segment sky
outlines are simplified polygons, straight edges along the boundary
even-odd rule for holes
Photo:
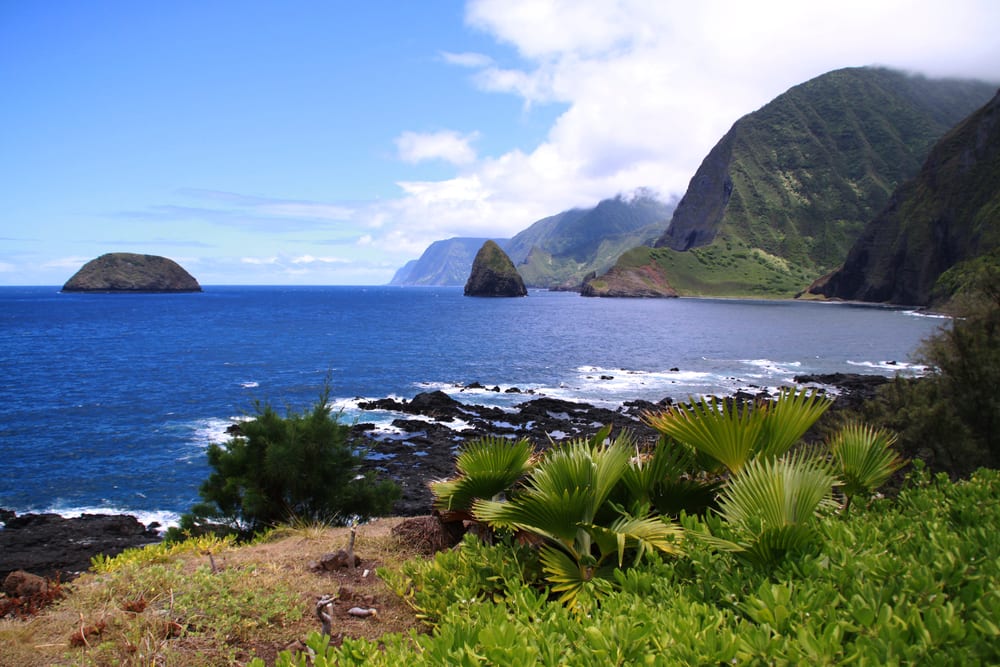
[[[166,3],[123,0],[0,0],[0,285],[61,285],[87,261],[107,252],[135,252],[172,257],[204,284],[382,285],[433,241],[457,236],[510,237],[543,217],[645,187],[666,200],[682,195],[704,156],[735,122],[793,86],[841,67],[879,65],[931,76],[978,78],[1000,84],[1000,3],[995,0],[682,1],[666,0],[366,0],[174,0]]]

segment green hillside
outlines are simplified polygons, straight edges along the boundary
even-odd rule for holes
[[[893,190],[917,173],[930,148],[944,133],[991,97],[996,88],[983,82],[927,79],[885,69],[851,68],[830,72],[793,88],[755,112],[741,118],[704,159],[651,258],[665,270],[670,282],[683,295],[724,295],[791,296],[805,289],[814,279],[838,266],[866,225],[886,205]]]
[[[934,147],[917,177],[903,185],[894,195],[889,205],[866,229],[848,255],[843,267],[813,288],[813,292],[839,298],[913,305],[927,305],[945,301],[986,264],[1000,265],[1000,93],[944,136]]]

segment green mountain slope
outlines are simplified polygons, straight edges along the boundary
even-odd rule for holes
[[[984,82],[928,79],[879,68],[851,68],[830,72],[793,88],[755,112],[741,118],[710,152],[692,179],[664,235],[655,244],[657,252],[646,252],[682,295],[791,296],[805,289],[814,279],[839,265],[866,225],[888,201],[896,186],[915,175],[932,144],[954,125],[991,97],[995,88]]]
[[[1000,96],[999,92],[992,100],[948,133],[935,145],[917,177],[900,187],[887,207],[867,227],[850,251],[842,267],[812,287],[810,292],[838,298],[911,305],[928,305],[945,300],[962,286],[963,276],[985,261],[1000,266]]]

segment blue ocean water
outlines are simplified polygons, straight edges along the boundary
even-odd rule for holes
[[[508,405],[528,399],[522,395],[463,389],[472,382],[599,404],[732,391],[743,386],[777,386],[797,374],[821,372],[915,372],[908,362],[919,342],[943,323],[908,311],[840,304],[702,299],[639,300],[586,299],[570,293],[534,291],[525,299],[465,299],[460,288],[347,287],[209,287],[197,294],[62,294],[54,287],[0,287],[0,448],[4,472],[0,482],[0,506],[18,511],[126,511],[163,522],[190,508],[208,471],[203,451],[209,442],[225,440],[224,427],[253,410],[255,399],[302,410],[313,404],[328,374],[344,418],[388,423],[393,415],[360,413],[358,398],[411,397],[422,390],[443,389],[464,402]]]

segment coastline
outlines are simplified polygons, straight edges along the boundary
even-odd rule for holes
[[[430,514],[432,498],[427,482],[453,475],[455,454],[463,441],[483,435],[527,438],[540,447],[554,440],[591,436],[597,423],[631,431],[639,445],[654,443],[659,434],[642,422],[643,412],[661,410],[675,403],[672,399],[627,401],[614,408],[532,394],[515,389],[513,393],[523,393],[527,400],[513,409],[462,403],[440,390],[419,393],[411,399],[384,398],[363,403],[365,409],[390,411],[400,415],[392,420],[392,433],[376,432],[374,424],[363,422],[351,426],[352,436],[369,454],[361,468],[396,480],[403,494],[392,510],[396,516],[417,516]],[[105,513],[99,510],[70,512],[63,516],[50,512],[17,514],[0,508],[0,521],[6,525],[0,532],[0,579],[19,568],[41,576],[71,578],[89,567],[90,558],[98,554],[114,555],[128,548],[161,541],[160,524],[156,520],[144,524],[133,512]],[[835,398],[831,412],[856,408],[890,378],[883,375],[857,373],[839,373],[813,376],[796,376],[795,385],[815,387]],[[766,388],[752,387],[728,395],[738,401],[774,397]]]

